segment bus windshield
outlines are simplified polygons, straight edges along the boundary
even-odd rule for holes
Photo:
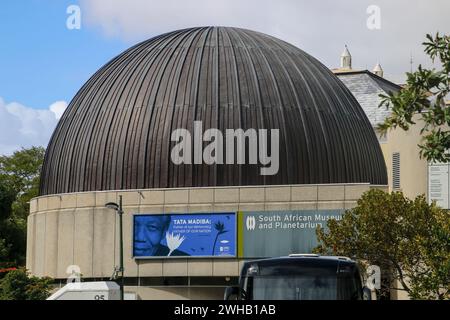
[[[246,299],[255,300],[345,300],[362,299],[362,289],[360,276],[356,266],[352,265],[341,266],[333,265],[320,265],[311,261],[299,263],[292,263],[296,261],[289,261],[282,264],[275,264],[262,266],[255,265],[250,268],[248,274],[243,277],[242,287],[246,293]]]
[[[281,277],[279,276],[253,276],[252,299],[257,300],[337,300],[337,280],[336,276],[316,276],[294,275]]]

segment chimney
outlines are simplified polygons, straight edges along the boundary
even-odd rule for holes
[[[383,70],[380,64],[378,63],[377,63],[374,68],[372,72],[376,75],[380,77],[383,77]]]
[[[341,56],[341,60],[340,67],[343,69],[347,69],[351,70],[352,68],[352,58],[347,46],[346,44],[345,47],[344,51]]]

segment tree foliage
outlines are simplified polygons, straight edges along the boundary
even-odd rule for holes
[[[0,268],[12,266],[23,265],[25,261],[26,241],[26,221],[29,210],[29,201],[38,195],[40,173],[45,151],[43,147],[33,147],[29,149],[23,149],[10,156],[0,156]]]
[[[9,271],[0,281],[0,300],[45,300],[50,294],[52,279],[50,278],[39,278],[28,274],[25,269],[18,269],[13,271]]]
[[[356,207],[345,212],[341,220],[329,220],[327,225],[328,230],[319,227],[316,231],[319,243],[314,251],[318,253],[349,256],[357,260],[379,266],[382,272],[388,279],[400,281],[402,287],[413,299],[450,299],[450,215],[444,210],[433,204],[429,205],[424,196],[419,196],[414,200],[406,199],[401,192],[386,193],[377,189],[373,189],[363,194]],[[388,289],[398,289],[393,287],[394,282],[390,280]]]
[[[29,208],[29,201],[38,195],[39,190],[40,174],[45,152],[45,149],[41,147],[33,147],[14,152],[12,156],[0,156],[0,176],[7,185],[10,190],[16,195],[16,200],[13,204],[12,210],[17,217],[25,218],[28,216]]]
[[[415,72],[407,73],[406,85],[398,92],[394,92],[387,95],[381,95],[382,99],[380,105],[386,107],[392,111],[391,116],[385,119],[384,123],[379,125],[379,130],[384,133],[389,129],[399,127],[406,131],[419,120],[423,124],[421,130],[423,141],[420,145],[420,156],[430,161],[450,162],[450,155],[447,151],[450,147],[450,106],[445,102],[450,92],[450,36],[437,33],[434,37],[428,34],[424,43],[425,53],[429,56],[433,63],[440,64],[440,70],[423,68],[420,64]]]

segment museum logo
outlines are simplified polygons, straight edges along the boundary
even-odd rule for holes
[[[188,164],[205,164],[209,165],[216,164],[252,164],[261,166],[260,171],[260,175],[274,175],[278,173],[279,167],[279,129],[249,129],[245,131],[242,129],[226,129],[224,135],[219,129],[211,128],[203,132],[203,126],[202,121],[194,121],[194,135],[186,129],[180,128],[173,131],[171,135],[171,141],[176,143],[171,150],[171,160],[175,165]]]
[[[256,220],[254,216],[248,216],[246,219],[246,226],[247,230],[254,230],[256,225]]]

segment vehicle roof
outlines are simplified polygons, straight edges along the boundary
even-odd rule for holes
[[[244,263],[244,267],[247,267],[248,265],[257,263],[259,265],[271,265],[280,263],[282,264],[286,263],[307,262],[315,263],[316,262],[321,265],[327,265],[331,266],[332,265],[342,264],[353,265],[357,262],[346,257],[340,256],[324,256],[316,255],[318,256],[310,255],[294,255],[292,256],[287,256],[267,258],[251,260]]]

